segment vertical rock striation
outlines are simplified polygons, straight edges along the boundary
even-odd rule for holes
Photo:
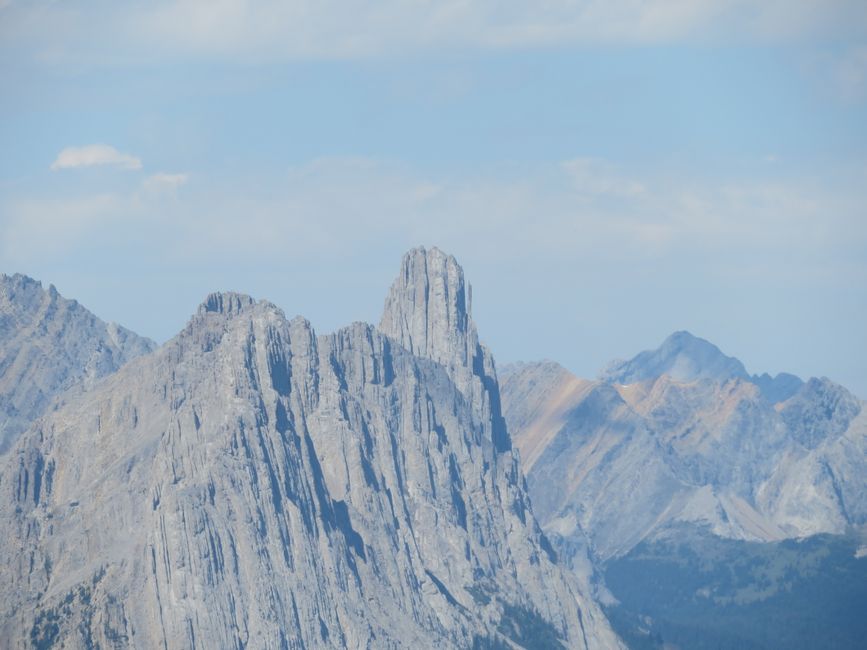
[[[320,337],[303,318],[288,319],[273,305],[230,292],[209,296],[181,334],[152,354],[133,361],[27,431],[0,464],[0,525],[7,543],[0,549],[0,634],[12,647],[273,648],[480,648],[620,647],[600,609],[555,563],[531,511],[525,486],[501,416],[494,363],[477,339],[459,266],[439,250],[409,252],[387,302],[380,329],[359,323]]]
[[[379,327],[381,331],[418,357],[429,359],[443,366],[452,380],[465,397],[479,406],[490,420],[491,429],[488,438],[500,452],[511,449],[511,442],[501,413],[499,392],[493,358],[489,351],[480,344],[478,334],[471,316],[472,288],[465,282],[463,271],[454,258],[438,249],[415,248],[403,257],[400,273],[389,292]]]

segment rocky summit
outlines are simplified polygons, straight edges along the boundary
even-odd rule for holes
[[[408,252],[388,297],[379,328],[360,323],[320,336],[304,318],[287,319],[277,306],[234,293],[209,295],[181,333],[158,349],[132,360],[34,422],[0,460],[0,597],[0,636],[10,648],[616,648],[621,646],[594,599],[560,567],[534,516],[521,468],[502,415],[496,370],[490,353],[481,345],[471,315],[469,288],[455,259],[435,249]],[[17,337],[18,322],[5,319],[2,328]]]
[[[735,358],[724,355],[717,346],[686,331],[678,331],[669,336],[657,349],[645,351],[626,361],[614,361],[600,373],[600,379],[610,383],[629,384],[657,377],[664,374],[678,381],[690,381],[701,378],[727,379],[732,378],[746,378],[747,374],[743,364]]]

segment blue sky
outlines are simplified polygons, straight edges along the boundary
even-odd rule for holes
[[[0,2],[0,272],[25,272],[78,299],[100,315],[161,341],[176,333],[208,291],[232,288],[274,301],[290,315],[304,314],[323,332],[356,320],[375,321],[402,253],[415,244],[436,245],[458,256],[474,286],[474,309],[480,332],[499,361],[554,358],[582,376],[592,376],[609,360],[655,346],[673,330],[688,329],[743,360],[749,370],[830,376],[867,398],[867,5],[862,2],[700,0],[558,1],[522,4],[511,2],[265,2],[182,0],[150,2]]]

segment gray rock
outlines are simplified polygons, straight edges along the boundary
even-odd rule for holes
[[[54,398],[78,384],[88,385],[113,372],[130,360],[153,350],[156,344],[115,324],[101,321],[78,303],[61,297],[52,284],[46,291],[39,282],[20,274],[0,276],[0,453],[5,452],[21,432],[48,409]]]
[[[35,424],[0,463],[0,522],[5,542],[0,552],[0,634],[14,649],[34,646],[174,648],[318,648],[621,647],[595,601],[556,564],[531,510],[520,466],[499,412],[499,393],[493,361],[480,344],[463,293],[463,275],[451,257],[419,249],[408,254],[387,302],[381,330],[359,323],[320,337],[303,318],[288,320],[276,306],[236,294],[212,294],[179,335],[151,355],[140,357]]]

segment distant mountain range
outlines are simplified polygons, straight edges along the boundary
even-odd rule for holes
[[[600,379],[613,384],[629,384],[655,379],[663,375],[679,382],[688,382],[703,379],[740,379],[749,381],[757,385],[767,400],[773,403],[783,402],[796,393],[804,382],[798,377],[788,373],[780,373],[773,377],[767,374],[749,376],[741,361],[723,354],[717,346],[686,331],[679,331],[671,335],[656,349],[642,352],[629,361],[612,361],[600,374]]]
[[[675,332],[657,348],[609,365],[596,380],[580,379],[554,362],[514,364],[501,369],[504,415],[522,458],[535,511],[561,559],[602,602],[619,635],[634,649],[703,648],[721,650],[833,647],[859,649],[864,637],[863,612],[867,604],[867,553],[862,552],[867,520],[867,413],[862,402],[841,386],[823,377],[804,381],[790,374],[750,376],[741,362],[722,353],[716,346],[687,332]],[[808,544],[786,542],[811,536]]]
[[[825,378],[802,381],[791,374],[750,376],[741,362],[722,353],[716,346],[687,332],[676,332],[657,348],[609,365],[596,380],[579,379],[554,362],[509,365],[501,370],[505,418],[522,456],[531,496],[543,527],[567,546],[589,538],[591,555],[603,559],[623,554],[650,535],[677,522],[693,522],[720,536],[735,539],[770,541],[825,532],[836,533],[867,522],[867,413],[862,402],[844,388]]]

